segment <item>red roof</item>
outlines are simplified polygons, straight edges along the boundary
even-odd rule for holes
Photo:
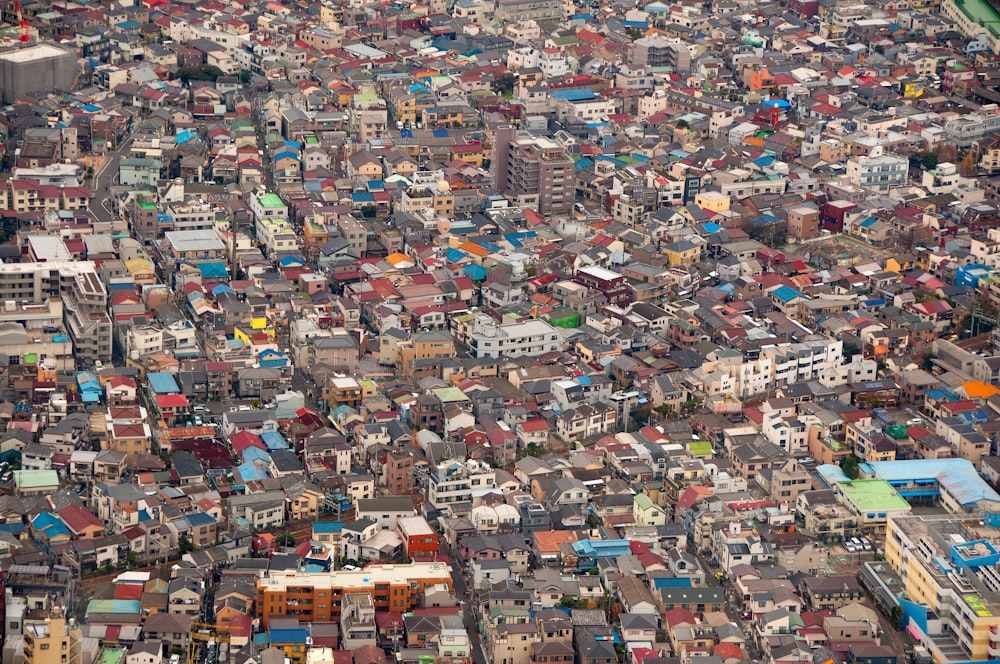
[[[542,419],[532,419],[521,423],[520,425],[523,430],[527,432],[540,432],[548,430],[548,424]]]
[[[125,583],[114,584],[114,598],[122,600],[141,600],[143,592],[143,587],[141,584]]]
[[[80,534],[89,526],[96,526],[103,529],[103,524],[95,515],[81,505],[70,505],[58,511],[57,513],[67,526],[76,534]]]
[[[189,406],[189,402],[186,396],[181,394],[168,394],[166,395],[157,395],[156,400],[159,408],[181,408]]]

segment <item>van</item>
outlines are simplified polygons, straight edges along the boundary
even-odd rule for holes
[[[862,537],[861,540],[862,546],[865,551],[869,551],[873,548],[869,539],[865,537]]]
[[[852,537],[850,541],[854,545],[855,549],[859,551],[863,549],[863,545],[861,541],[856,537]]]

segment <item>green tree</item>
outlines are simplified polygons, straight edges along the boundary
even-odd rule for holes
[[[663,403],[655,407],[654,410],[661,418],[661,419],[665,421],[669,418],[672,413],[674,409],[672,404]]]
[[[630,416],[635,423],[639,426],[645,426],[649,421],[649,411],[642,408],[636,408],[630,411]]]
[[[281,535],[276,539],[276,543],[282,547],[294,547],[296,543],[294,536],[290,533],[286,533]]]
[[[935,152],[926,152],[921,155],[920,160],[921,164],[925,170],[932,170],[939,164],[939,155]]]
[[[675,126],[679,129],[687,129],[690,127],[689,123],[685,120],[682,119],[677,122]]]
[[[194,549],[194,545],[189,535],[185,534],[182,534],[179,539],[178,546],[179,551],[182,555],[186,553],[192,552]]]
[[[572,609],[578,608],[579,604],[579,600],[574,596],[569,595],[565,595],[557,605],[561,608]]]
[[[194,66],[182,67],[177,70],[177,78],[186,83],[193,81],[204,81],[215,82],[220,76],[225,75],[223,71],[217,67],[212,65]]]
[[[934,361],[938,356],[932,352],[924,353],[921,359],[921,368],[926,371],[931,371],[934,366]]]
[[[851,453],[851,454],[843,458],[840,465],[844,473],[851,479],[857,479],[860,475],[860,471],[859,466],[860,460],[855,454]]]
[[[893,624],[897,629],[902,627],[903,615],[903,608],[897,604],[892,607],[890,615]]]
[[[513,94],[517,81],[517,76],[512,72],[507,71],[500,74],[494,79],[494,91],[501,96],[509,95]]]

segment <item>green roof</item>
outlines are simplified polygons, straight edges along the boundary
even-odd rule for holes
[[[864,512],[909,509],[910,505],[905,499],[900,496],[886,480],[876,479],[869,480],[856,480],[837,483],[840,489],[859,510]]]
[[[58,487],[59,483],[58,473],[54,470],[19,470],[14,472],[15,486],[21,489],[34,489],[54,486]]]
[[[155,203],[144,201],[139,201],[139,207],[144,210],[156,209],[157,207]]]
[[[269,193],[259,197],[259,203],[262,208],[267,209],[281,208],[286,206],[280,197],[274,193]]]
[[[141,612],[141,600],[102,599],[92,600],[88,603],[86,613],[88,614],[129,614],[133,613],[137,614]]]
[[[101,651],[96,664],[118,664],[124,660],[126,652],[123,648],[106,648]]]
[[[1000,13],[986,0],[953,0],[957,8],[963,12],[969,18],[985,28],[994,36],[1000,36]]]
[[[658,505],[657,505],[645,494],[640,493],[634,496],[634,504],[644,511],[650,509],[660,509]]]
[[[447,403],[464,401],[468,401],[468,397],[457,387],[435,388],[432,391],[442,403]]]
[[[712,444],[708,441],[691,441],[687,445],[691,453],[697,456],[711,456],[713,452]]]

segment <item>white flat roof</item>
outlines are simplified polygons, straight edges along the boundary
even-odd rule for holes
[[[400,584],[409,583],[409,579],[436,579],[442,581],[451,580],[448,564],[442,563],[412,563],[408,565],[375,565],[363,570],[340,570],[327,572],[275,571],[270,572],[268,577],[260,580],[259,584],[266,589],[277,591],[284,591],[290,586],[300,587],[305,586],[352,589],[364,589],[373,588],[376,583],[391,583]]]
[[[0,56],[0,59],[18,63],[29,63],[44,58],[63,56],[67,52],[50,44],[38,44],[31,47],[11,51]]]

